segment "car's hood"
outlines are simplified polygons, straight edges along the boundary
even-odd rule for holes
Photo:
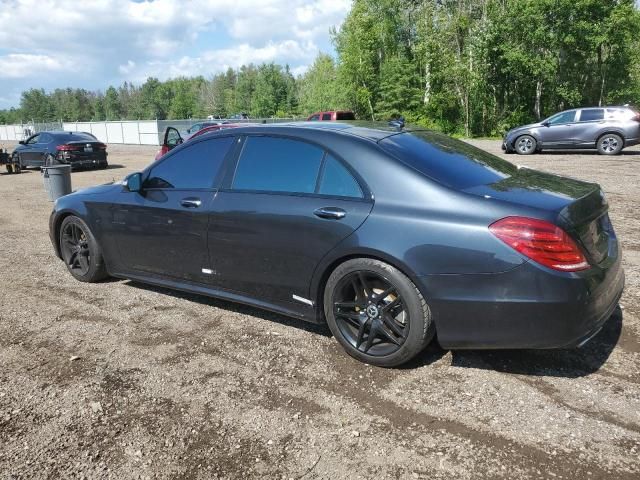
[[[82,188],[75,191],[72,195],[96,195],[105,194],[113,191],[122,188],[122,182],[111,182],[106,184],[88,187]]]
[[[519,131],[529,130],[529,129],[542,127],[542,123],[531,123],[533,124],[529,124],[516,127],[510,130],[506,133],[506,137],[514,133],[521,132]]]

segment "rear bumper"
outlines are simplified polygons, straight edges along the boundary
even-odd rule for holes
[[[67,164],[72,166],[72,169],[91,168],[103,167],[107,165],[107,152],[97,152],[93,155],[65,155],[57,154],[56,160],[61,164]]]
[[[439,342],[445,348],[457,349],[570,348],[579,346],[598,332],[616,308],[624,287],[624,274],[619,256],[604,268],[594,267],[586,271],[574,273],[555,272],[529,262],[510,271],[498,274],[451,275],[432,275],[420,277],[420,282],[433,314]]]

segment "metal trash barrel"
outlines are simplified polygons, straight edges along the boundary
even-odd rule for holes
[[[43,179],[44,187],[50,201],[54,201],[60,197],[72,193],[71,176],[71,165],[57,165],[55,166],[41,167]]]

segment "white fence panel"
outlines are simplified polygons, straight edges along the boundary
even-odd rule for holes
[[[154,120],[152,121],[120,121],[98,122],[72,122],[63,124],[63,129],[67,131],[83,131],[91,133],[104,143],[121,144],[158,145],[158,122]]]
[[[140,144],[140,138],[139,133],[138,122],[122,122],[123,143],[128,144]]]
[[[106,124],[103,122],[96,122],[90,124],[90,132],[99,140],[104,143],[109,143],[108,141]]]
[[[158,121],[142,121],[138,122],[139,130],[140,143],[144,145],[159,145]]]
[[[33,132],[33,130],[28,130],[25,132],[26,129],[32,128],[32,126],[26,125],[0,125],[0,140],[5,141],[18,141],[26,139],[30,134],[29,132]]]
[[[122,126],[121,122],[108,122],[104,125],[106,126],[107,136],[110,143],[123,143],[123,135]]]

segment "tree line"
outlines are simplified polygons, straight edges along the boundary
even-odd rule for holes
[[[254,117],[288,117],[305,115],[318,110],[352,109],[360,119],[385,120],[402,115],[409,121],[459,135],[495,135],[514,125],[529,122],[570,107],[627,103],[640,104],[640,13],[632,0],[354,0],[351,10],[341,27],[330,32],[335,48],[335,56],[320,53],[305,74],[294,78],[288,66],[269,63],[228,70],[210,77],[178,78],[163,82],[151,77],[139,87],[128,82],[99,93],[80,89],[58,89],[48,93],[41,89],[23,91],[19,108],[0,110],[0,124],[20,121],[150,119],[200,118],[210,115],[225,117],[244,111]]]

